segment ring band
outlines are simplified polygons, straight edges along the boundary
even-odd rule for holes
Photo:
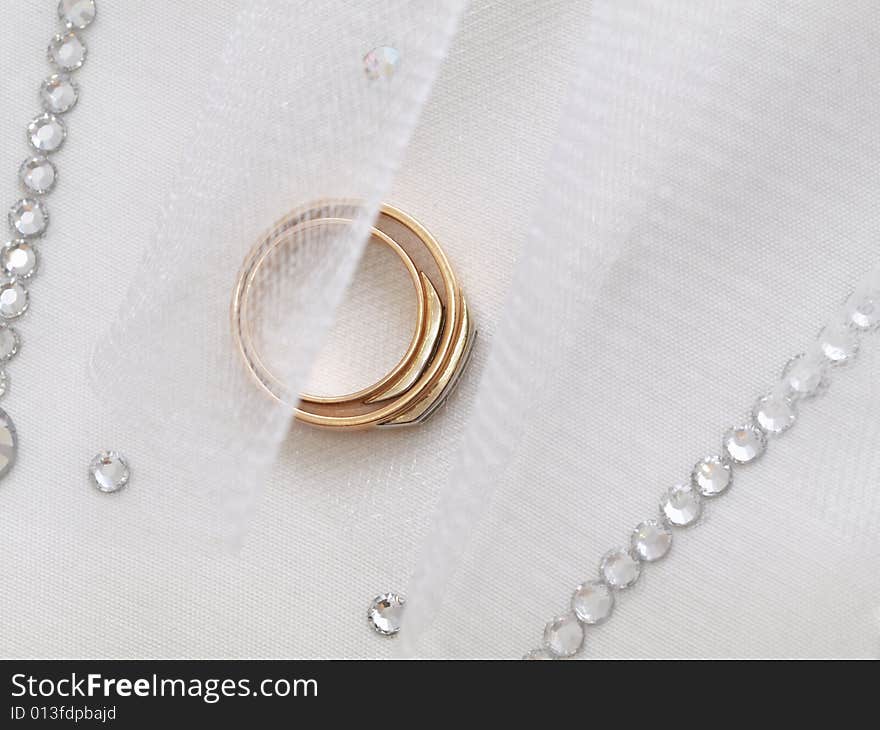
[[[294,406],[296,419],[313,425],[334,428],[359,428],[398,426],[424,422],[442,405],[457,383],[469,359],[476,333],[464,296],[446,256],[433,236],[420,224],[404,212],[389,205],[382,205],[370,230],[371,238],[392,248],[407,268],[417,293],[418,313],[414,334],[405,354],[394,368],[376,383],[358,392],[340,396],[320,396],[302,393]],[[317,226],[350,226],[362,209],[358,203],[324,201],[296,211],[275,225],[248,254],[236,284],[232,304],[232,322],[233,336],[247,368],[264,390],[279,402],[286,402],[284,385],[267,368],[254,346],[249,308],[249,298],[261,268],[275,249],[292,241]],[[326,214],[328,209],[334,210],[332,217]]]

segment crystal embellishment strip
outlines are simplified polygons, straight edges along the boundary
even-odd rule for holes
[[[34,241],[43,238],[49,227],[50,217],[45,198],[56,188],[58,172],[53,156],[63,148],[68,135],[68,126],[63,117],[76,106],[80,89],[71,75],[85,63],[87,51],[82,32],[96,19],[96,0],[60,0],[57,9],[59,26],[48,44],[49,71],[35,91],[36,110],[26,128],[28,152],[17,172],[22,196],[8,208],[9,237],[0,240],[0,367],[0,399],[8,393],[9,376],[4,368],[16,357],[21,345],[21,336],[9,323],[22,317],[29,309],[31,298],[26,284],[37,272],[38,257]],[[0,478],[4,477],[14,465],[17,448],[17,435],[13,421],[5,410],[0,410]]]
[[[773,388],[755,401],[747,420],[731,427],[722,434],[719,452],[701,458],[693,467],[688,480],[670,487],[660,498],[659,513],[637,525],[631,534],[629,548],[615,548],[604,555],[599,564],[598,577],[578,585],[572,596],[569,611],[554,618],[545,627],[542,647],[528,652],[523,658],[528,660],[566,658],[579,654],[588,643],[588,629],[607,620],[615,608],[617,594],[634,585],[647,565],[666,556],[672,546],[674,531],[695,524],[701,516],[704,500],[720,497],[733,486],[735,469],[748,468],[764,454],[771,441],[785,434],[799,420],[799,406],[827,390],[832,372],[849,363],[858,355],[862,334],[880,328],[880,272],[875,272],[852,293],[807,351],[790,359],[783,369],[779,380]]]

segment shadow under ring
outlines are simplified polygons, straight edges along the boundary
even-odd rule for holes
[[[388,205],[382,205],[369,232],[371,238],[390,247],[404,263],[416,291],[418,306],[414,333],[405,354],[389,372],[374,384],[360,391],[340,396],[323,396],[301,393],[293,406],[296,419],[312,425],[333,428],[360,428],[399,426],[424,422],[442,405],[455,386],[468,361],[476,333],[464,296],[449,262],[437,241],[423,226],[401,210]],[[236,284],[231,307],[233,336],[247,369],[265,391],[277,401],[287,403],[293,400],[286,395],[289,391],[267,366],[255,346],[249,305],[256,278],[274,250],[319,227],[352,226],[363,211],[359,203],[340,201],[323,201],[293,212],[279,222],[259,241],[246,258]]]

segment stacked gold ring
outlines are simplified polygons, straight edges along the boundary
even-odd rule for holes
[[[445,400],[456,384],[467,363],[476,334],[464,296],[444,252],[431,234],[409,215],[389,205],[382,205],[370,230],[372,239],[389,246],[402,260],[415,287],[418,303],[418,315],[412,339],[404,355],[395,367],[376,383],[357,392],[339,396],[320,396],[302,393],[294,406],[296,419],[313,425],[336,428],[361,428],[407,425],[426,421]],[[254,346],[248,300],[260,270],[276,247],[290,242],[291,237],[317,226],[351,225],[361,210],[357,203],[338,202],[331,204],[321,202],[294,212],[274,226],[248,254],[236,284],[232,304],[233,336],[247,368],[261,386],[275,399],[284,402],[285,387],[268,369]]]

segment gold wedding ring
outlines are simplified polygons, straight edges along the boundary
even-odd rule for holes
[[[415,287],[418,303],[418,315],[412,339],[404,355],[395,367],[376,383],[365,389],[347,395],[326,397],[302,393],[294,406],[296,419],[317,426],[340,428],[361,428],[408,425],[426,421],[446,399],[455,386],[467,363],[476,334],[464,296],[444,252],[431,234],[408,214],[388,205],[382,205],[370,230],[371,239],[386,244],[401,258]],[[255,280],[268,258],[278,246],[289,245],[315,226],[351,226],[361,211],[358,203],[323,201],[293,212],[273,227],[248,254],[236,284],[232,304],[233,336],[247,368],[263,389],[278,401],[286,402],[284,384],[268,369],[254,345],[252,316],[249,305]]]

